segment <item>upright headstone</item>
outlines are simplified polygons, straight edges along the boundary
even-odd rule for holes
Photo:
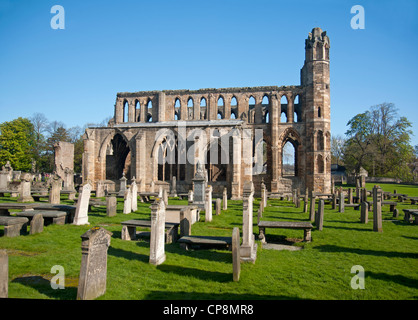
[[[180,210],[180,237],[186,236],[190,236],[191,234],[191,229],[192,221],[191,212],[190,208],[187,208],[187,207]]]
[[[306,192],[305,195],[304,200],[303,213],[307,213],[308,211],[308,203],[309,199],[308,192]]]
[[[310,212],[309,219],[312,223],[314,221],[315,213],[315,201],[316,203],[315,199],[316,197],[314,192],[312,190],[310,198]]]
[[[155,182],[152,180],[150,184],[150,192],[153,193],[155,192]]]
[[[382,202],[382,191],[379,186],[374,186],[373,191],[373,231],[378,232],[383,232],[382,225],[382,214],[381,210]]]
[[[173,176],[171,181],[170,196],[171,197],[177,197],[177,187],[176,178],[177,177]]]
[[[166,189],[163,189],[162,194],[163,192],[163,200],[166,207],[168,204],[168,193]]]
[[[58,175],[54,174],[51,180],[51,188],[49,194],[49,203],[52,204],[60,204],[60,193],[62,184],[62,180],[60,179]]]
[[[332,194],[332,207],[330,207],[334,210],[336,209],[337,205],[337,193],[335,192],[333,193]]]
[[[223,201],[222,199],[223,210],[226,211],[227,209],[227,188],[225,187],[223,191]]]
[[[339,194],[339,212],[342,213],[345,211],[345,201],[344,192],[341,190]]]
[[[318,208],[318,212],[317,212],[315,224],[319,231],[322,231],[323,227],[324,209],[324,201],[323,199],[319,199]]]
[[[295,196],[296,197],[295,200],[295,206],[296,208],[300,208],[300,198],[299,189],[296,189]]]
[[[216,209],[215,207],[216,211],[215,210],[216,214],[216,215],[220,215],[221,213],[221,200],[222,199],[218,198],[216,200]]]
[[[163,200],[157,198],[155,202],[151,206],[151,228],[150,251],[150,256],[149,263],[156,265],[162,264],[166,258],[164,244],[165,246],[165,204]]]
[[[124,205],[123,212],[124,214],[128,214],[132,212],[132,193],[130,187],[129,187],[125,190],[124,197]]]
[[[32,175],[28,173],[25,173],[21,175],[21,181],[20,188],[19,197],[16,202],[34,202],[34,200],[32,196],[31,195],[31,191]]]
[[[107,253],[112,233],[100,227],[94,227],[81,236],[82,240],[81,251],[82,249],[82,257],[79,280],[77,295],[77,300],[92,300],[102,295],[106,292],[107,268]]]
[[[253,200],[254,190],[253,181],[248,181],[250,182],[245,182],[243,192],[243,226],[242,230],[243,234],[243,240],[240,249],[240,257],[242,261],[249,261],[254,263],[256,259],[257,251],[257,245],[255,242],[253,231]]]
[[[1,251],[0,249],[0,298],[8,298],[8,285],[9,275],[8,268],[9,270],[8,264],[9,266],[8,259],[8,255],[6,250],[2,249]]]
[[[368,218],[369,204],[365,201],[364,200],[361,204],[361,216],[360,218],[361,222],[367,224],[368,222]]]
[[[106,213],[108,217],[116,216],[117,212],[117,199],[115,194],[106,194]]]
[[[126,179],[124,172],[121,179],[120,178],[120,183],[119,196],[124,196],[125,194],[125,192],[127,188],[127,177]]]
[[[349,188],[348,191],[348,204],[352,204],[353,203],[353,199],[352,188]]]
[[[43,217],[41,213],[36,213],[32,218],[30,224],[30,232],[28,232],[32,235],[33,234],[39,233],[43,231],[44,224],[44,220]]]
[[[240,253],[240,232],[238,227],[234,227],[233,229],[232,236],[232,250],[233,270],[233,281],[239,281],[240,275],[240,266],[241,262]]]
[[[131,189],[132,193],[131,198],[131,207],[133,212],[136,212],[138,209],[138,189],[137,185],[135,181],[135,179],[134,178],[131,184]]]
[[[211,222],[212,220],[212,213],[213,215],[212,208],[212,186],[208,185],[206,189],[205,200],[205,222]]]
[[[194,188],[193,192],[194,192],[193,204],[199,206],[200,209],[205,209],[205,205],[206,185],[206,177],[204,167],[198,162],[196,166],[196,172],[194,178],[192,179]]]
[[[75,225],[80,225],[89,224],[88,219],[88,213],[89,203],[91,192],[91,185],[87,182],[82,188],[80,192],[76,207],[76,210],[73,223]]]
[[[263,203],[263,208],[266,208],[267,206],[267,190],[266,186],[263,181],[261,184],[261,196]]]
[[[189,190],[188,195],[188,203],[189,205],[193,204],[194,195],[193,190]]]
[[[104,181],[103,180],[99,180],[97,183],[96,192],[96,197],[99,198],[104,197],[105,195]]]

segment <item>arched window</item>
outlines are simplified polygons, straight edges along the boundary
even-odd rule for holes
[[[237,104],[237,100],[234,95],[234,97],[231,100],[231,104],[230,102],[231,108],[231,113],[230,118],[232,119],[236,119],[237,117],[238,108]]]
[[[147,122],[152,122],[152,102],[153,101],[149,100],[147,106]]]
[[[281,112],[280,118],[280,122],[283,123],[287,123],[288,121],[287,110],[288,112],[288,101],[286,95],[283,95],[281,98],[280,102],[281,106],[280,112]]]
[[[141,110],[140,102],[137,100],[136,99],[135,108],[135,117],[137,122],[140,122],[141,118],[140,112]]]
[[[322,107],[318,107],[318,118],[321,118],[322,117],[321,108]]]
[[[316,146],[317,150],[324,150],[324,136],[323,132],[319,130],[317,133],[317,144]]]
[[[200,101],[200,110],[201,120],[207,119],[206,110],[207,109],[206,98],[202,97]]]
[[[218,107],[218,112],[217,117],[218,119],[222,119],[224,118],[225,110],[224,100],[223,97],[220,96],[218,99],[217,105]]]
[[[324,160],[322,155],[318,155],[317,160],[317,173],[324,173]]]
[[[269,123],[269,116],[270,104],[269,99],[267,95],[264,95],[262,102],[262,103],[263,116],[262,123]]]
[[[208,182],[222,181],[226,181],[227,171],[227,164],[222,164],[222,155],[223,149],[222,151],[221,143],[217,142],[216,143],[212,143],[206,155],[206,168],[208,175]]]
[[[300,122],[302,120],[301,117],[301,111],[299,99],[299,95],[296,95],[294,99],[294,122]]]
[[[296,150],[295,146],[291,141],[287,141],[284,146],[282,152],[282,175],[285,176],[296,176]]]
[[[129,116],[129,105],[128,101],[125,100],[123,107],[123,122],[128,122]]]
[[[193,119],[193,112],[194,102],[192,98],[190,97],[189,96],[187,107],[188,105],[187,111],[188,109],[188,119]]]

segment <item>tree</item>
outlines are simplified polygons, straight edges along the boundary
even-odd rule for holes
[[[405,117],[399,117],[395,105],[391,103],[383,103],[372,107],[364,113],[359,114],[352,118],[348,123],[349,129],[346,133],[348,138],[346,143],[344,159],[346,166],[348,170],[358,172],[361,166],[376,176],[396,177],[405,180],[411,180],[412,176],[407,164],[412,161],[413,155],[413,149],[410,144],[411,124]]]
[[[34,158],[34,153],[36,145],[36,136],[33,125],[29,119],[20,117],[14,120],[0,124],[0,164],[3,165],[9,160],[11,165],[15,170],[26,171],[31,171]]]
[[[340,164],[343,160],[343,155],[344,157],[346,139],[344,139],[341,135],[331,136],[331,153],[332,163]]]
[[[45,135],[47,132],[49,126],[49,122],[43,113],[34,113],[30,119],[30,120],[34,127],[35,137],[35,141],[34,158],[36,165],[35,169],[38,171],[41,169],[41,164],[43,163],[42,158],[44,155],[46,147],[46,139]]]

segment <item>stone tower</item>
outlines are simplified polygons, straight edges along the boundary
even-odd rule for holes
[[[329,54],[330,42],[326,32],[318,28],[314,28],[305,41],[305,60],[303,68],[301,70],[301,84],[304,88],[304,100],[305,138],[306,165],[305,168],[305,181],[306,187],[310,190],[314,190],[321,192],[330,192],[330,186],[331,176],[330,127],[330,65]]]

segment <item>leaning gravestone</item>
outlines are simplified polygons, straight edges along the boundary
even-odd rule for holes
[[[87,182],[82,188],[81,192],[80,192],[76,207],[76,209],[73,224],[76,225],[80,225],[89,224],[88,219],[88,213],[89,203],[91,192],[91,185]]]
[[[154,265],[158,265],[163,263],[166,260],[165,249],[165,204],[163,200],[157,198],[155,202],[151,206],[151,226],[150,249],[150,256],[149,263]]]
[[[39,233],[43,231],[44,224],[44,220],[42,214],[40,213],[38,213],[33,216],[31,221],[30,224],[30,232],[28,232],[32,235],[33,234]]]
[[[314,192],[312,191],[311,190],[310,203],[310,212],[309,219],[312,223],[314,221],[315,213],[315,199],[316,197]]]
[[[100,227],[94,227],[81,236],[82,240],[82,257],[77,297],[78,300],[91,300],[103,295],[106,291],[107,265],[107,253],[112,233]]]
[[[368,222],[368,218],[369,204],[365,201],[364,200],[361,204],[361,216],[360,218],[361,222],[367,224]]]
[[[8,277],[9,279],[8,272],[8,258],[7,251],[5,250],[0,250],[0,298],[8,298]]]
[[[232,250],[233,270],[233,281],[239,281],[240,275],[240,265],[241,261],[240,256],[240,232],[238,227],[234,227],[233,229],[232,236]]]

